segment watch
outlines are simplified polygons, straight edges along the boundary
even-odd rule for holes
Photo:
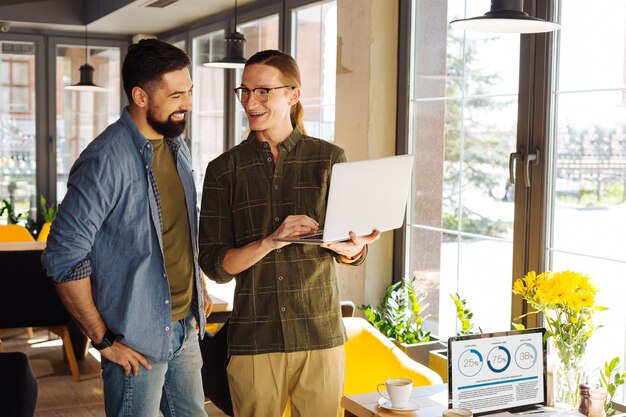
[[[95,343],[93,340],[91,343],[92,346],[99,351],[107,348],[112,346],[112,344],[116,341],[118,337],[112,332],[107,328],[104,335],[103,340],[99,343]]]

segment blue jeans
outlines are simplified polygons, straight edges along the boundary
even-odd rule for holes
[[[201,376],[202,360],[193,316],[191,313],[187,318],[171,323],[170,347],[167,361],[163,363],[151,362],[153,368],[149,371],[141,366],[138,376],[124,374],[124,369],[117,364],[102,358],[105,412],[108,417],[156,417],[160,409],[165,417],[185,417],[208,416],[204,410],[204,395]]]

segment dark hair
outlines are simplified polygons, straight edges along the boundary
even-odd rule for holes
[[[165,42],[155,39],[143,39],[137,43],[130,45],[127,52],[123,63],[122,72],[123,83],[124,89],[130,103],[132,103],[132,90],[136,85],[145,90],[149,90],[152,84],[161,80],[163,75],[169,72],[183,69],[190,66],[190,60],[186,53],[177,47]]]
[[[250,65],[257,64],[271,66],[279,70],[285,79],[285,83],[290,86],[301,87],[301,78],[298,65],[292,56],[278,50],[263,50],[253,55],[247,60],[244,68]],[[304,111],[302,104],[298,101],[291,109],[290,115],[292,125],[297,126],[302,133],[306,134],[303,123]]]

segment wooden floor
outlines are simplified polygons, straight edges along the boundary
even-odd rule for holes
[[[103,393],[99,359],[90,353],[85,360],[79,362],[81,382],[73,382],[69,366],[63,357],[63,350],[60,340],[44,329],[34,329],[34,338],[29,340],[25,329],[10,329],[3,332],[2,339],[4,351],[21,351],[27,354],[38,384],[38,396],[35,417],[101,417],[105,416],[103,404]],[[207,401],[205,409],[210,417],[220,417],[227,416],[211,403]]]

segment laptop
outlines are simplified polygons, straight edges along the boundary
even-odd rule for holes
[[[411,181],[411,173],[414,159],[412,155],[395,156],[361,161],[338,163],[332,166],[331,178],[325,218],[322,224],[322,228],[313,234],[303,235],[292,238],[278,238],[274,240],[305,244],[321,244],[348,240],[350,230],[360,236],[371,234],[374,230],[385,231],[402,227]]]
[[[547,378],[545,328],[535,328],[533,329],[519,330],[452,337],[448,339],[448,402],[450,408],[464,408],[472,411],[474,415],[494,414],[503,412],[528,414],[538,414],[547,409]]]

